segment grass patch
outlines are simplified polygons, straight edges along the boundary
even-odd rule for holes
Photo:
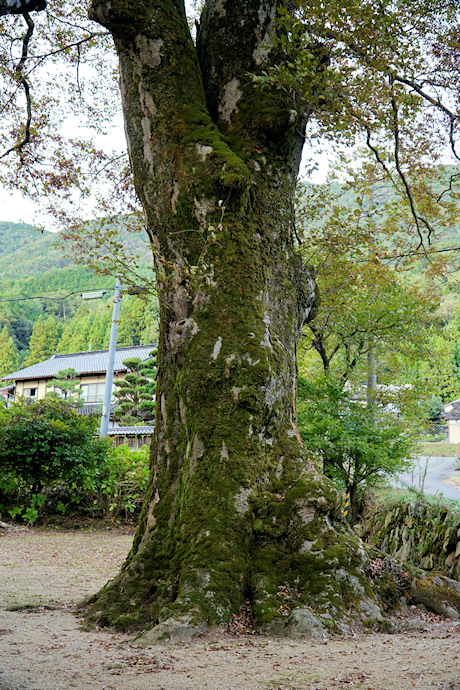
[[[432,457],[458,457],[458,445],[454,443],[442,442],[420,442],[418,445],[418,455]]]
[[[448,499],[443,496],[424,494],[414,487],[407,487],[403,489],[392,487],[388,487],[374,492],[367,497],[367,509],[370,513],[374,512],[391,510],[399,505],[413,504],[415,502],[421,505],[431,506],[441,509],[446,509],[455,514],[460,514],[460,501],[452,499]],[[366,517],[363,521],[366,522]]]
[[[35,613],[40,612],[44,610],[51,611],[59,610],[60,607],[56,605],[40,604],[21,604],[17,605],[12,605],[4,609],[9,612],[18,612]]]

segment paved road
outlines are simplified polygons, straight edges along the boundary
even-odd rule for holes
[[[426,476],[423,484],[424,488],[424,493],[437,495],[442,494],[446,498],[460,500],[460,489],[445,481],[454,475],[460,479],[460,464],[457,458],[445,457],[420,457],[417,463],[412,470],[398,475],[397,481],[397,485],[401,485],[406,484],[414,486],[420,489],[422,487],[423,477],[426,468]]]

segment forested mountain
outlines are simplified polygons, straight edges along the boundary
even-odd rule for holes
[[[112,302],[115,279],[114,275],[98,275],[90,267],[77,265],[63,253],[58,234],[38,231],[30,225],[0,222],[0,331],[2,335],[0,365],[0,376],[25,364],[29,365],[48,357],[55,351],[63,353],[108,347]],[[151,295],[145,299],[124,295],[122,301],[118,343],[124,345],[147,343],[155,341],[157,332],[157,312],[155,298]],[[121,242],[141,257],[141,266],[148,267],[151,260],[150,250],[142,234],[121,232]],[[107,291],[103,299],[84,302],[79,294],[97,289]]]
[[[62,250],[58,248],[59,237],[50,232],[39,232],[30,225],[0,222],[0,279],[1,283],[8,278],[13,280],[36,274],[41,274],[55,268],[62,268],[70,266],[72,262],[64,256]]]
[[[0,284],[8,279],[15,280],[19,278],[47,274],[54,269],[75,268],[75,263],[64,254],[59,234],[45,231],[41,232],[30,225],[5,222],[0,222]],[[151,260],[148,244],[143,233],[131,233],[121,230],[120,239],[125,247],[132,252],[136,252],[141,256],[141,260],[148,264]],[[79,267],[78,270],[83,278],[86,278],[83,267]],[[66,278],[60,285],[59,278],[55,283],[60,287],[67,284]],[[49,286],[47,275],[44,282]]]

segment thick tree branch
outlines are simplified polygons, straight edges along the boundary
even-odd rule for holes
[[[430,244],[432,229],[428,221],[417,213],[413,196],[412,191],[402,168],[400,158],[400,139],[399,116],[399,110],[394,89],[394,79],[390,77],[391,95],[391,104],[393,115],[394,158],[396,169],[403,184],[413,217],[416,225],[417,233],[419,237],[419,242],[418,249],[424,246],[424,240],[420,225],[421,223],[428,229],[428,244]]]
[[[248,81],[248,71],[255,71],[259,65],[266,63],[270,53],[269,45],[270,39],[270,32],[274,30],[273,23],[276,11],[276,2],[248,2],[244,0],[207,0],[201,17],[197,40],[197,53],[201,68],[208,106],[213,120],[226,127],[230,122],[233,113],[243,95],[243,90]]]
[[[294,17],[293,3],[288,1],[262,0],[251,2],[244,0],[207,0],[201,18],[197,39],[197,54],[201,69],[209,113],[221,131],[240,140],[239,147],[251,156],[263,147],[270,147],[276,155],[289,155],[296,150],[298,162],[304,141],[304,132],[308,114],[298,114],[293,99],[276,88],[260,90],[255,88],[253,77],[275,64],[278,57],[274,39],[275,31],[279,30],[276,21],[278,8],[284,8]],[[293,174],[297,177],[297,166]]]

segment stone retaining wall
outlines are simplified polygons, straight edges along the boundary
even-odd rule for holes
[[[450,510],[444,506],[438,506],[416,502],[404,502],[385,509],[380,505],[370,509],[366,517],[365,530],[363,537],[366,542],[398,558],[428,570],[436,571],[460,581],[460,513]]]

